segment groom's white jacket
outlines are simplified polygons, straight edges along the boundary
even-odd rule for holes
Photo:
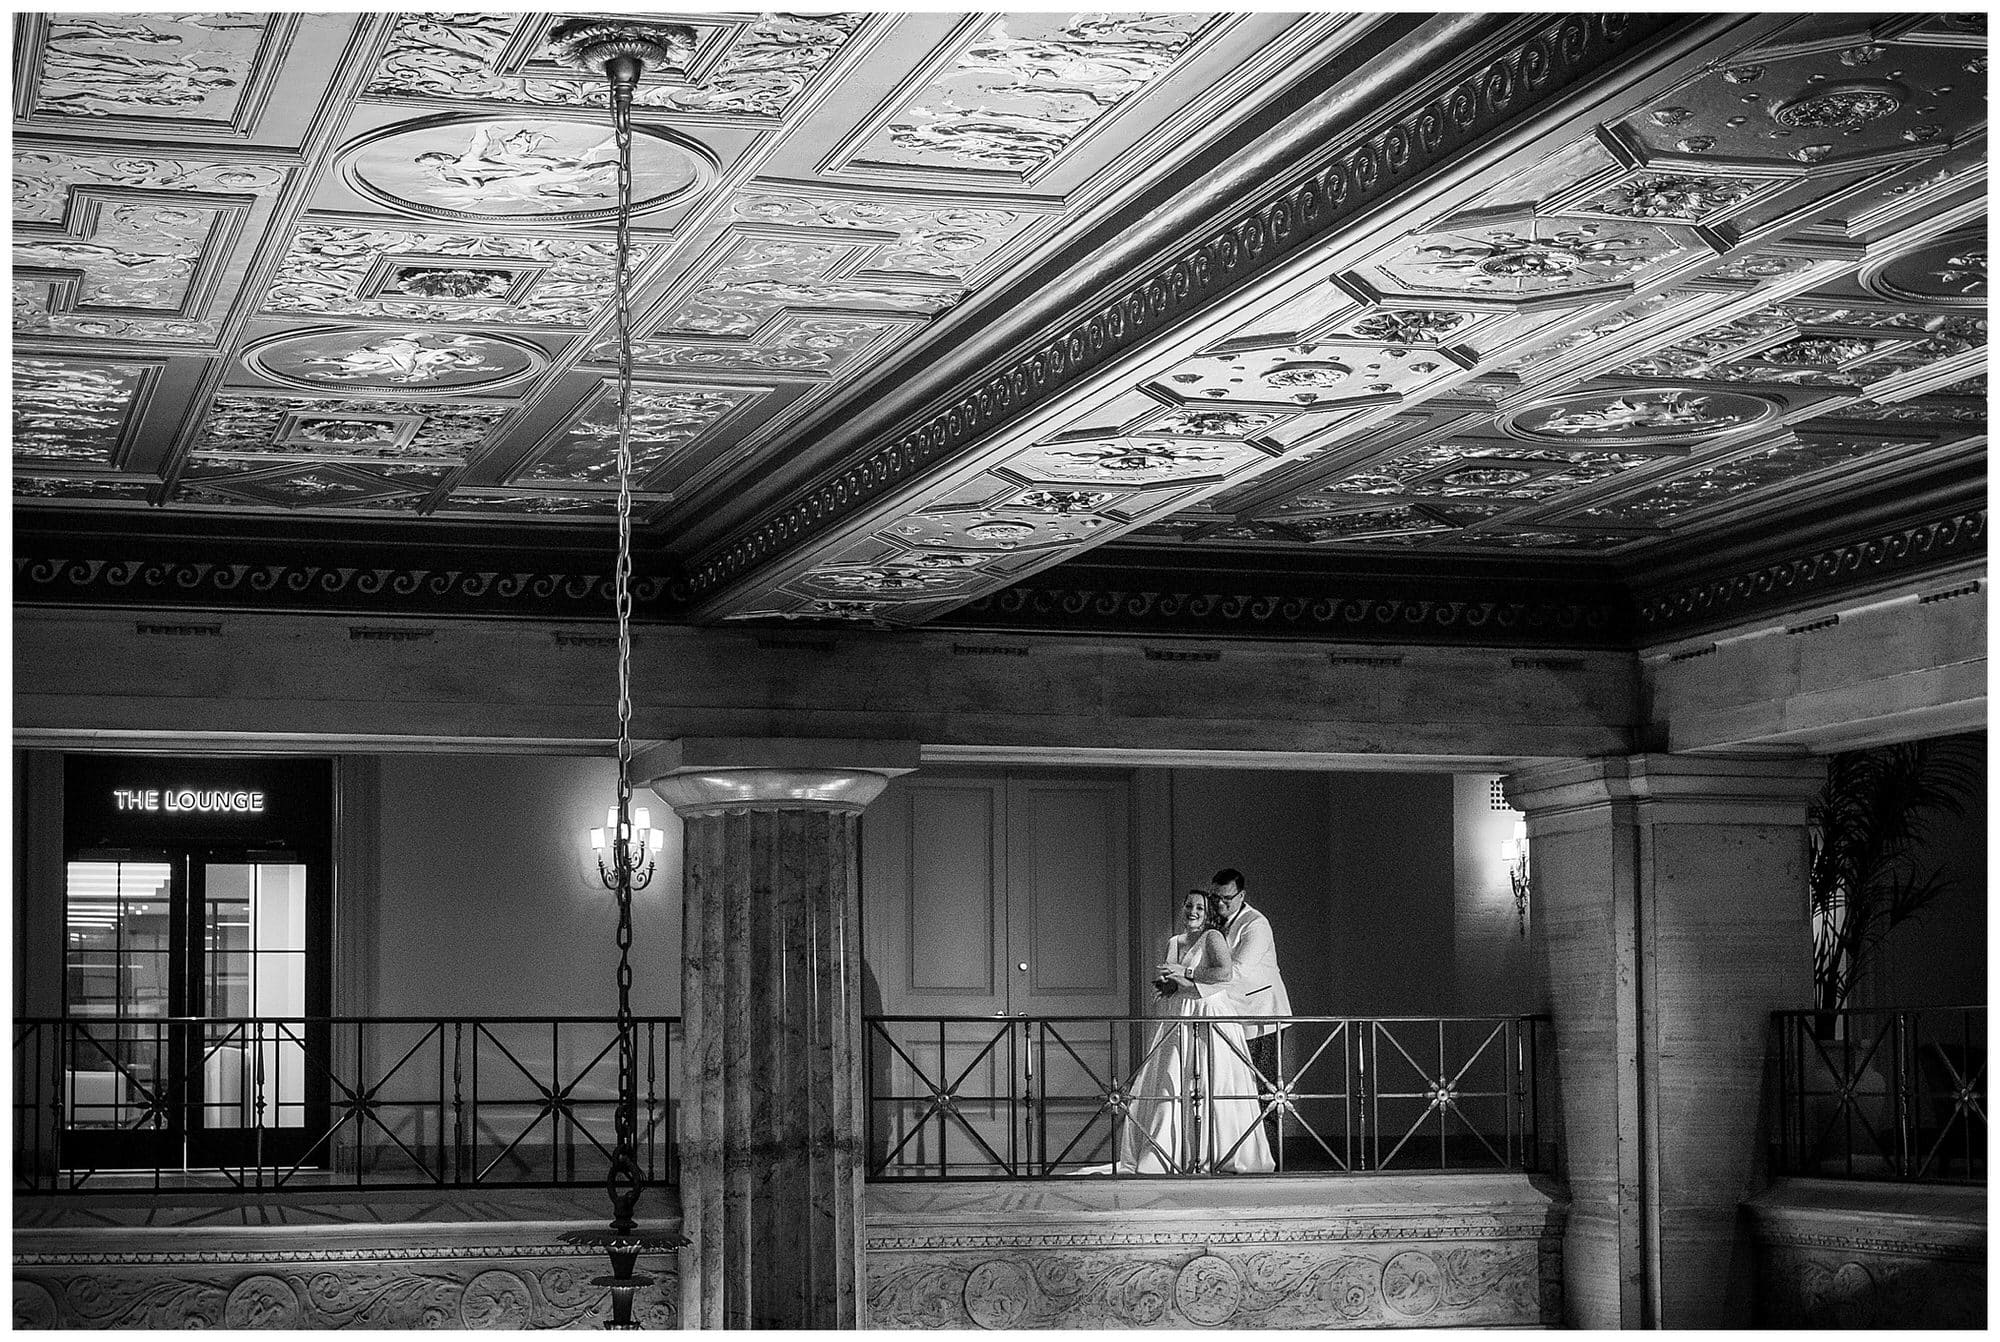
[[[1203,996],[1229,995],[1233,1014],[1245,1016],[1283,1016],[1291,1014],[1291,1006],[1279,968],[1272,929],[1268,919],[1245,902],[1222,934],[1231,951],[1234,968],[1230,981],[1220,984],[1199,986]],[[1245,1027],[1246,1036],[1254,1037],[1282,1027],[1250,1025]]]

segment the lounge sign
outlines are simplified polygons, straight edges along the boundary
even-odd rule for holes
[[[262,814],[266,808],[264,791],[168,787],[164,788],[113,788],[112,793],[114,808],[119,812],[153,812],[219,814]]]

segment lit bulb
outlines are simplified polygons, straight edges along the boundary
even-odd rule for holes
[[[602,828],[592,828],[589,832],[590,842],[593,849],[600,853],[604,850],[606,830]]]

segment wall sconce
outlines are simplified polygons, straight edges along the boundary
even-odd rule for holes
[[[633,810],[633,822],[620,844],[607,844],[607,836],[619,833],[618,807],[608,809],[605,827],[589,829],[590,844],[596,854],[600,879],[608,889],[617,889],[619,882],[618,864],[622,861],[630,876],[630,889],[642,889],[650,882],[655,868],[655,858],[664,846],[665,831],[651,827],[649,809],[642,807]]]
[[[1530,886],[1530,861],[1525,819],[1517,819],[1513,824],[1512,836],[1502,842],[1501,851],[1511,883],[1521,934],[1524,938],[1527,933],[1527,920]]]

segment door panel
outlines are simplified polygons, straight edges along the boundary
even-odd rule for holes
[[[1060,1045],[1031,1063],[1026,1038],[1009,1015],[1120,1014],[1128,1009],[1125,942],[1128,917],[1126,786],[1122,780],[1074,781],[988,775],[941,777],[933,774],[897,779],[868,811],[863,823],[863,915],[871,1014],[981,1017],[951,1024],[873,1026],[873,1095],[871,1122],[873,1161],[959,1174],[979,1174],[1022,1161],[1040,1137],[1020,1100],[1031,1077],[1037,1095],[1088,1094],[1111,1063],[1112,1032],[1101,1026],[1062,1030]],[[1084,1105],[1057,1102],[1050,1107],[1050,1135],[1059,1150],[1079,1128]],[[935,1103],[935,1089],[949,1090],[955,1105],[948,1116]]]
[[[1013,778],[1009,788],[1009,923],[1014,972],[1010,1010],[1029,1016],[1117,1016],[1128,1011],[1129,849],[1126,784],[1122,781]],[[1115,1078],[1129,1074],[1125,1031],[1101,1022],[1048,1025],[1038,1036],[1033,1061],[1040,1103],[1035,1130],[1026,1137],[1036,1156],[1108,1164],[1115,1156],[1115,1133],[1101,1111],[1101,1097]]]
[[[919,840],[909,845],[907,955],[902,976],[913,994],[957,997],[964,1010],[982,1014],[996,1008],[1001,951],[999,934],[1004,915],[999,896],[995,843],[999,797],[991,787],[919,786],[909,794],[909,832]]]
[[[1000,780],[914,778],[898,779],[866,812],[862,850],[866,976],[874,990],[869,1014],[998,1018],[1005,1012],[1004,787]],[[980,1022],[947,1025],[871,1025],[871,1093],[880,1098],[871,1107],[872,1152],[877,1163],[894,1152],[897,1163],[940,1169],[990,1158],[981,1143],[1004,1156],[1013,1129],[1007,1104],[990,1097],[1006,1095],[1011,1071],[1006,1048],[995,1048],[995,1028]],[[932,1097],[948,1087],[961,1099],[954,1119],[940,1116]]]
[[[1017,1014],[1116,1014],[1126,1010],[1127,837],[1125,819],[1125,785],[1121,782],[1070,782],[1014,779],[1009,788],[1008,926],[1015,972],[1008,1009]]]

